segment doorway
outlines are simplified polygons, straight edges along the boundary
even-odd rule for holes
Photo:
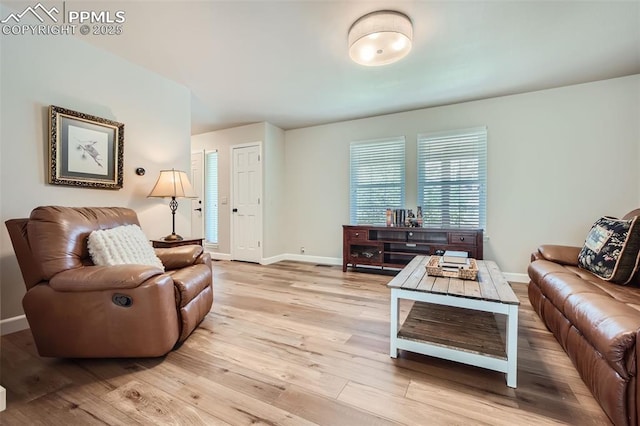
[[[191,236],[194,238],[200,238],[204,237],[204,219],[203,210],[204,172],[204,151],[196,151],[191,153],[191,174],[190,179],[195,192],[196,192],[197,198],[191,199]]]
[[[239,145],[232,147],[232,179],[231,257],[235,260],[259,263],[262,257],[262,179],[261,142],[245,145]]]

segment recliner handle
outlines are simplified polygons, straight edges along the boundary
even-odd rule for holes
[[[125,308],[131,307],[133,303],[133,299],[130,296],[122,294],[117,293],[112,296],[112,300],[115,305],[122,307],[127,307]]]

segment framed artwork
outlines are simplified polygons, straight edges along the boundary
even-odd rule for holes
[[[105,189],[119,189],[123,187],[123,158],[124,124],[52,105],[49,109],[49,172],[48,183],[52,184]]]

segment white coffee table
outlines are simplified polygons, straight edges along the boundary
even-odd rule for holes
[[[515,388],[517,381],[517,345],[519,300],[494,261],[478,261],[478,281],[429,276],[425,268],[431,256],[416,256],[388,285],[391,291],[390,357],[396,358],[400,349],[437,357],[506,373],[506,382],[509,387]],[[399,299],[406,299],[416,301],[401,328],[399,322]],[[495,314],[506,315],[506,332],[503,340],[495,320]]]

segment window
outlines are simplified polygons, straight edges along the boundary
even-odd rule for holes
[[[205,238],[206,243],[214,244],[218,244],[218,155],[217,151],[206,152],[205,161],[205,175],[204,206]]]
[[[386,209],[404,208],[405,194],[405,140],[403,136],[398,138],[384,139],[351,143],[350,150],[350,224],[384,224],[386,220]]]
[[[432,134],[418,134],[417,158],[418,162],[418,205],[423,207],[423,226],[486,228],[486,160],[487,131],[485,127],[477,128]]]

